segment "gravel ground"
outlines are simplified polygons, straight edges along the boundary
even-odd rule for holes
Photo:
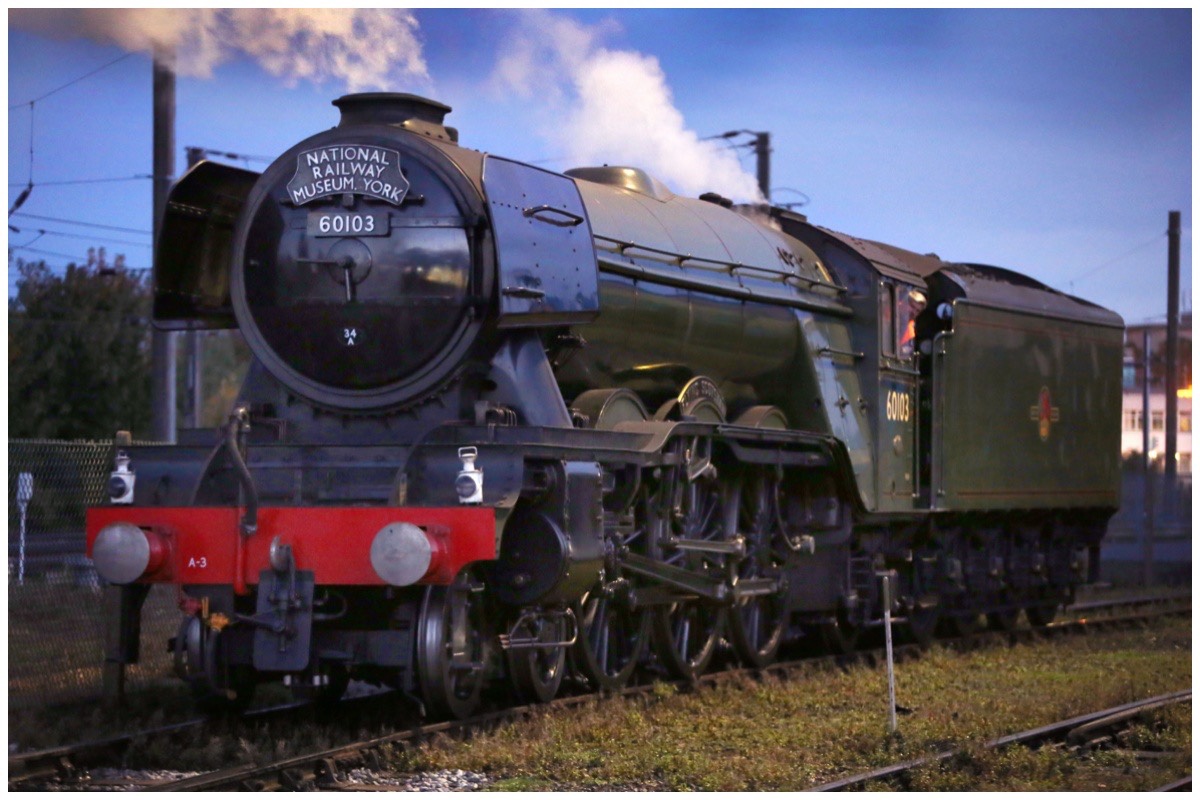
[[[484,774],[459,770],[443,770],[406,776],[394,776],[363,768],[350,770],[344,777],[343,782],[376,786],[394,786],[400,791],[438,792],[461,791],[474,791],[482,788],[491,782]]]
[[[195,772],[182,772],[166,770],[129,770],[109,768],[98,768],[89,771],[90,782],[80,785],[70,785],[62,788],[66,790],[75,791],[81,789],[92,791],[144,791],[153,788],[153,785],[179,780],[199,774]],[[47,789],[54,790],[52,785]]]
[[[356,768],[338,776],[340,783],[368,787],[385,787],[398,791],[427,792],[450,792],[477,791],[492,782],[486,775],[462,770],[443,770],[419,773],[415,775],[400,775],[363,768]],[[194,776],[200,773],[163,770],[131,770],[101,768],[90,771],[90,780],[83,784],[72,784],[65,786],[47,785],[46,790],[125,791],[152,791],[155,785]]]

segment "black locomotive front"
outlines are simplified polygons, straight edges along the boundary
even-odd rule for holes
[[[275,377],[300,396],[329,407],[348,409],[381,408],[418,400],[446,382],[458,370],[480,332],[480,302],[489,295],[491,271],[480,266],[490,259],[483,237],[485,212],[479,190],[429,138],[399,132],[391,123],[416,122],[439,128],[446,106],[395,95],[354,95],[337,101],[343,113],[339,126],[299,143],[270,166],[250,194],[234,237],[231,296],[239,326],[259,359]]]

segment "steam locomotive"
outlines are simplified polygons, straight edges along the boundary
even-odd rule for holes
[[[939,630],[1047,622],[1097,570],[1097,546],[1118,503],[1123,321],[1113,313],[1000,267],[953,263],[825,229],[788,210],[735,204],[715,194],[681,198],[641,169],[602,166],[559,173],[461,147],[442,104],[411,95],[372,92],[339,98],[340,124],[299,143],[260,174],[202,161],[173,187],[157,248],[154,313],[158,325],[175,329],[238,328],[255,356],[227,425],[217,430],[181,431],[177,445],[119,446],[107,505],[88,510],[88,549],[102,577],[124,589],[125,660],[136,660],[138,607],[151,583],[177,584],[183,621],[171,643],[178,671],[207,702],[244,703],[258,682],[280,679],[301,693],[338,697],[351,677],[396,687],[418,698],[432,715],[469,716],[487,687],[508,685],[524,701],[551,699],[567,676],[610,691],[641,669],[694,680],[725,647],[748,665],[769,665],[786,643],[806,638],[846,651],[889,610],[907,636],[924,643]]]

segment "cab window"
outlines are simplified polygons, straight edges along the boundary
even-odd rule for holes
[[[880,298],[880,317],[881,353],[887,357],[896,357],[896,330],[894,314],[895,298],[895,286],[886,283],[881,285]]]
[[[918,316],[925,308],[927,302],[924,293],[914,288],[908,287],[902,287],[896,293],[896,329],[899,343],[898,348],[898,356],[902,359],[907,360],[914,357],[916,350],[916,320]]]

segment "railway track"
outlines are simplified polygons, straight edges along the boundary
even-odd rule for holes
[[[197,775],[104,782],[127,788],[132,784],[158,791],[191,791],[225,789],[267,790],[271,789],[338,788],[339,763],[371,762],[371,755],[386,747],[407,748],[435,736],[464,737],[548,708],[565,708],[595,701],[598,695],[581,694],[559,698],[547,704],[500,709],[461,721],[420,724],[418,716],[412,713],[411,726],[341,746],[286,758],[266,764],[245,764]],[[54,784],[61,787],[86,785],[90,770],[122,763],[124,753],[134,742],[201,729],[211,721],[198,719],[134,733],[29,753],[14,754],[9,757],[9,790]],[[1190,613],[1190,595],[1165,596],[1082,603],[1065,609],[1073,617],[1039,628],[1020,628],[1009,632],[987,631],[956,639],[939,640],[940,645],[966,650],[1146,622],[1161,616]],[[781,673],[817,667],[844,668],[857,663],[875,664],[884,656],[880,647],[843,655],[821,655],[777,663],[763,670],[737,668],[707,674],[697,682],[702,685],[743,673]],[[243,718],[255,724],[267,721],[286,722],[307,709],[307,704],[294,703],[248,712]],[[349,711],[357,704],[365,707],[379,704],[378,696],[344,700],[337,711]],[[913,644],[895,648],[897,661],[919,657],[923,647]],[[619,696],[642,696],[655,690],[651,682],[623,688]],[[686,682],[674,682],[678,689],[687,689]]]
[[[1053,744],[1077,748],[1094,747],[1112,741],[1115,732],[1151,711],[1175,704],[1191,702],[1191,690],[1182,690],[1071,718],[1022,732],[994,739],[983,746],[987,751],[1015,745],[1036,747]],[[906,761],[844,778],[809,789],[820,792],[861,790],[881,782],[906,788],[906,777],[918,768],[945,762],[963,753],[963,749],[950,749],[925,757]],[[1163,786],[1162,791],[1175,790]]]

